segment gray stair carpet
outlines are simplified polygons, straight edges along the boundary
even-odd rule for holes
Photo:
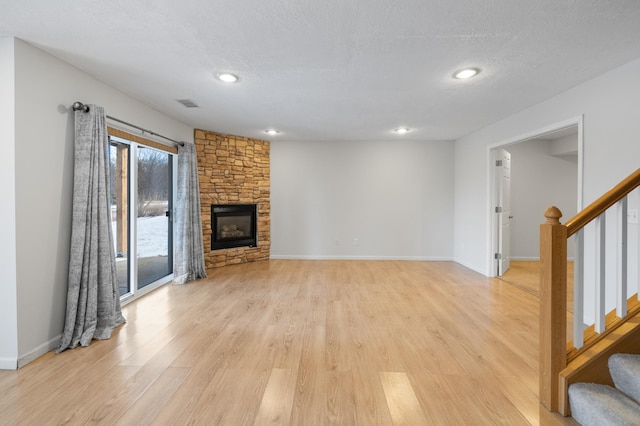
[[[577,383],[570,385],[568,390],[572,417],[583,426],[636,426],[640,424],[640,405],[620,391],[612,387],[605,385],[589,383]]]
[[[613,354],[608,361],[609,368],[615,387],[640,404],[640,355],[634,354]]]

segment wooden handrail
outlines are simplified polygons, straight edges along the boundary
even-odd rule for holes
[[[565,223],[567,230],[567,237],[569,237],[585,226],[605,211],[614,204],[619,201],[638,186],[640,186],[640,169],[637,170],[611,189]]]
[[[566,389],[560,390],[559,372],[567,365],[566,320],[567,274],[567,238],[577,232],[631,192],[640,185],[640,169],[638,169],[564,224],[559,221],[563,214],[554,205],[545,211],[546,223],[540,225],[540,382],[539,395],[541,403],[551,411],[557,411],[560,407],[564,416],[568,414],[566,404],[560,404],[560,398],[566,401],[566,396],[559,393],[566,393]],[[590,345],[598,339],[593,339]]]

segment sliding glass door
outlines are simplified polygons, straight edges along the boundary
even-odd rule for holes
[[[167,153],[150,148],[139,146],[137,152],[137,278],[138,288],[142,288],[173,272],[172,243],[172,223],[171,219],[172,205],[172,178],[171,155]]]
[[[111,176],[111,205],[112,225],[120,296],[127,299],[141,294],[171,280],[173,271],[173,233],[172,229],[173,174],[173,155],[169,153],[119,138],[111,137],[110,150]]]
[[[129,207],[129,156],[130,148],[128,144],[112,140],[110,140],[111,212],[112,227],[114,239],[117,275],[119,286],[119,293],[121,297],[132,292],[129,277],[129,259],[130,245],[128,219],[130,214]]]

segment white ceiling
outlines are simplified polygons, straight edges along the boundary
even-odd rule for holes
[[[96,1],[48,0],[0,0],[0,35],[16,36],[74,65],[156,109],[193,127],[272,140],[376,140],[385,139],[453,140],[640,57],[640,1],[634,0],[373,0],[109,0]],[[470,65],[483,71],[469,82],[451,79],[453,71]],[[232,86],[216,80],[215,74],[226,70],[237,74],[241,80]],[[196,109],[187,109],[176,100],[189,98],[201,106]],[[413,131],[401,137],[391,131],[401,125]],[[274,137],[262,133],[265,128],[277,128],[283,133]],[[100,104],[100,99],[79,99],[84,102]]]

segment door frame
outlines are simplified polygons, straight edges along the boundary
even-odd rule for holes
[[[496,150],[503,148],[508,150],[508,146],[539,138],[548,134],[571,127],[577,126],[578,132],[578,144],[577,211],[581,211],[583,207],[583,127],[584,117],[581,115],[561,122],[555,123],[502,141],[488,146],[486,156],[486,163],[489,167],[487,173],[487,212],[489,212],[487,222],[487,233],[486,237],[487,245],[487,269],[490,277],[497,277],[497,261],[494,256],[498,249],[499,230],[497,216],[494,211],[498,197],[497,190],[495,183],[496,175],[496,168],[494,165]],[[541,225],[544,221],[541,211]]]

